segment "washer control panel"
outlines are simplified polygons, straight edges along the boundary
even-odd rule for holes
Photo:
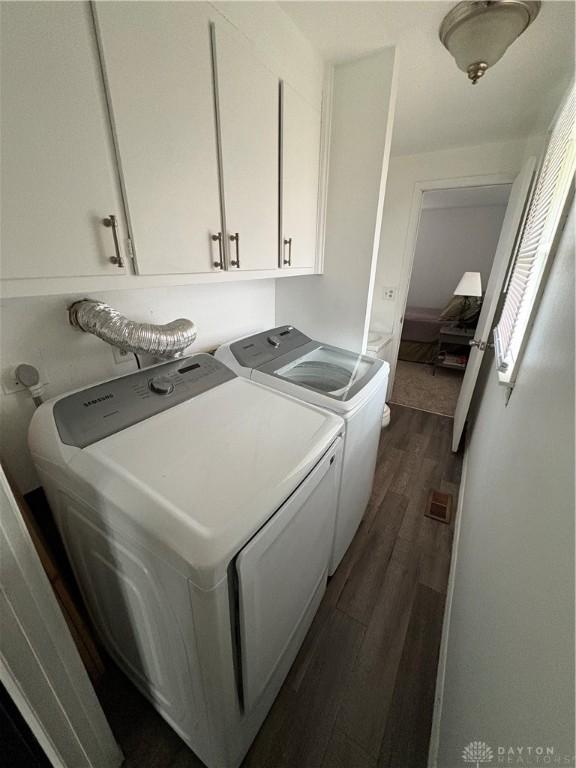
[[[68,445],[83,448],[174,406],[199,395],[236,377],[235,373],[209,354],[198,354],[193,356],[172,361],[100,384],[62,398],[53,405],[54,419],[62,442]]]
[[[292,326],[287,325],[272,329],[240,340],[230,345],[230,350],[240,365],[250,368],[257,368],[310,342],[310,338]]]

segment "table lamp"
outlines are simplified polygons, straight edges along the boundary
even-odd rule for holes
[[[477,272],[466,271],[463,275],[454,291],[454,296],[463,296],[464,300],[461,307],[460,316],[458,323],[461,328],[465,323],[465,317],[469,310],[470,306],[470,297],[482,298],[481,274]]]

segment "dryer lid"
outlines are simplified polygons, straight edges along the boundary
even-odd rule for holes
[[[69,466],[113,504],[114,512],[108,514],[112,525],[121,524],[146,538],[149,543],[177,553],[190,565],[196,584],[209,588],[225,575],[229,561],[300,485],[343,429],[341,418],[245,379],[234,378],[193,398],[105,438],[77,452]]]

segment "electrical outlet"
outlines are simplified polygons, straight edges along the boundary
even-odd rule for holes
[[[114,359],[117,364],[121,364],[129,362],[134,362],[134,355],[131,353],[121,349],[117,347],[112,347],[113,355]]]
[[[16,378],[16,371],[17,365],[7,367],[2,371],[1,378],[1,387],[4,394],[11,394],[27,390]],[[41,383],[44,385],[48,383],[47,379],[41,375]]]
[[[24,390],[25,388],[16,378],[15,371],[17,366],[11,366],[3,370],[2,375],[2,389],[5,394],[10,394]]]
[[[384,300],[391,301],[395,299],[396,292],[394,287],[384,287],[382,293],[383,298]]]

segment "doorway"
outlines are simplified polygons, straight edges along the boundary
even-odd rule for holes
[[[468,360],[470,349],[495,255],[510,194],[511,183],[499,183],[479,186],[455,186],[422,190],[413,250],[413,256],[405,310],[402,319],[395,374],[390,403],[406,406],[447,416],[453,416]]]

